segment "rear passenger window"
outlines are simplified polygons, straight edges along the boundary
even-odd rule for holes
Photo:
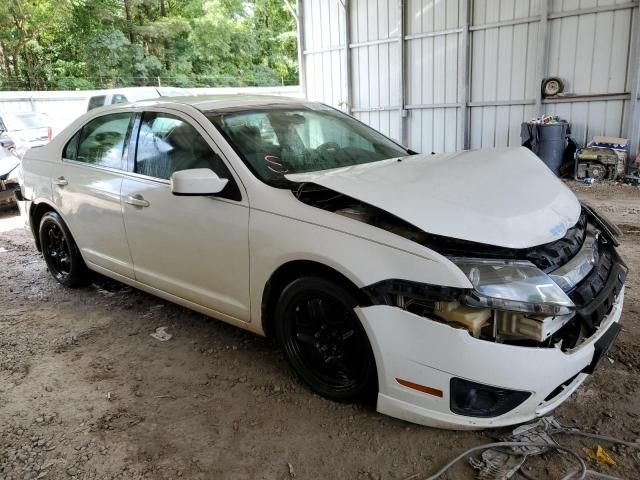
[[[81,131],[78,131],[69,141],[64,148],[63,153],[63,158],[72,160],[76,160],[78,143]]]
[[[82,127],[81,131],[76,134],[68,143],[63,154],[65,158],[100,166],[117,169],[123,169],[123,154],[129,138],[133,115],[129,113],[117,113],[99,117],[94,119]]]

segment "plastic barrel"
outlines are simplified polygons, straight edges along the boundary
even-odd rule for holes
[[[552,124],[531,124],[527,123],[523,124],[523,130],[526,128],[529,132],[529,138],[533,141],[529,141],[529,148],[557,175],[562,164],[565,150],[567,146],[567,138],[570,133],[570,124],[566,122]]]

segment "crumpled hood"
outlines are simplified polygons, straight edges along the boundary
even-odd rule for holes
[[[521,147],[490,149],[432,155],[424,154],[323,171],[286,175],[290,181],[315,183],[384,210],[428,233],[508,248],[527,248],[554,241],[565,235],[567,229],[577,223],[581,208],[575,196],[544,164],[537,156],[527,149]]]

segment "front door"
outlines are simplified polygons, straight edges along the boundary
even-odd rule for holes
[[[248,234],[249,211],[246,195],[242,195],[239,184],[216,151],[217,147],[206,139],[209,135],[189,118],[165,112],[145,112],[141,119],[133,174],[124,179],[122,190],[122,199],[126,231],[137,281],[242,321],[249,321],[249,257]],[[222,178],[230,179],[227,187],[218,196],[176,196],[171,193],[169,178],[174,171],[193,168],[211,168]]]

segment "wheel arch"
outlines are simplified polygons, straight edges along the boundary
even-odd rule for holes
[[[30,206],[28,214],[29,216],[29,223],[38,251],[41,251],[41,248],[39,236],[39,228],[40,222],[45,213],[50,212],[54,212],[58,214],[73,237],[74,241],[76,241],[76,236],[68,221],[54,203],[46,199],[33,201]],[[79,246],[77,247],[80,252],[80,255],[83,256]]]
[[[55,212],[60,215],[59,211],[54,207],[56,206],[44,200],[37,202],[32,202],[28,213],[29,217],[29,223],[35,242],[37,250],[41,252],[41,247],[39,235],[39,228],[40,222],[45,213],[50,212]]]
[[[273,337],[275,316],[275,306],[284,288],[295,279],[307,276],[315,276],[330,280],[351,291],[358,301],[363,306],[371,304],[369,297],[346,275],[332,267],[314,260],[291,260],[279,266],[271,275],[266,283],[262,293],[261,312],[261,324],[264,334],[268,337]]]

